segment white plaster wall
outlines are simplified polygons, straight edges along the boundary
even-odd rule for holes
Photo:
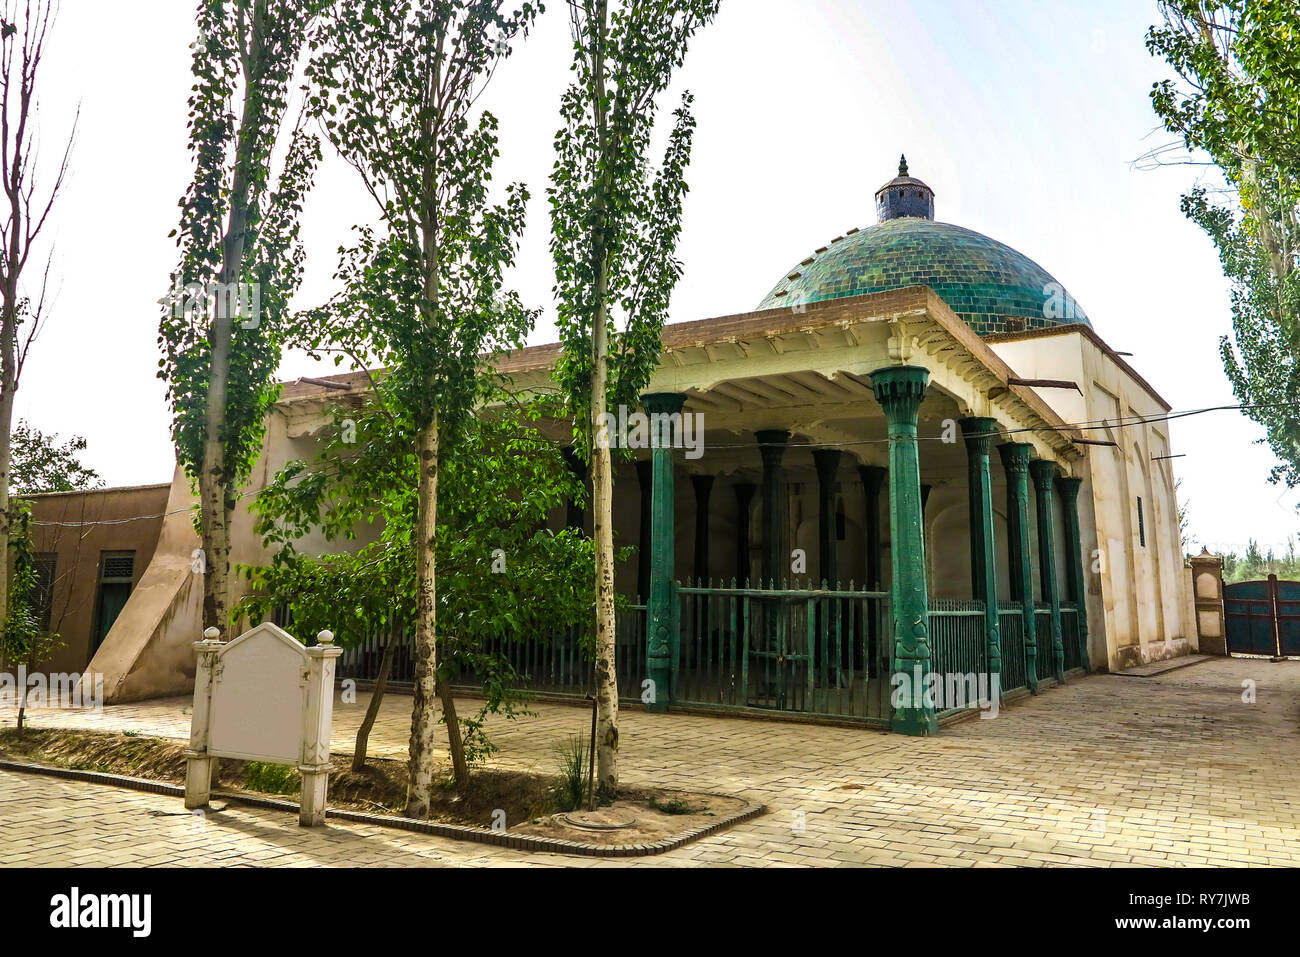
[[[1089,605],[1089,627],[1095,664],[1103,646],[1107,664],[1113,670],[1194,651],[1195,624],[1189,619],[1182,548],[1179,538],[1173,464],[1151,460],[1170,453],[1170,438],[1165,421],[1086,430],[1086,438],[1116,440],[1119,449],[1094,446],[1076,474],[1085,480],[1080,495],[1080,517]],[[1155,396],[1093,342],[1076,331],[1060,334],[991,344],[995,352],[1022,377],[1066,379],[1080,384],[1084,394],[1058,389],[1036,390],[1068,423],[1084,423],[1127,416],[1158,420],[1167,413]],[[1147,544],[1141,545],[1137,524],[1137,496],[1142,496]],[[1092,550],[1102,551],[1101,571],[1093,573]]]

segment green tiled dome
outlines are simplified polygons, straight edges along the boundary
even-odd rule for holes
[[[792,268],[789,273],[761,303],[759,309],[779,308],[918,285],[929,286],[981,336],[1072,323],[1090,324],[1083,311],[1048,272],[1016,250],[972,230],[905,213],[898,218],[887,218],[871,227],[845,235]],[[882,189],[882,194],[901,181],[897,179]]]

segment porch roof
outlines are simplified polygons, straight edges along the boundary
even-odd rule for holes
[[[647,390],[686,393],[690,410],[742,416],[761,409],[842,407],[872,400],[869,373],[886,365],[915,364],[931,369],[933,387],[953,400],[961,414],[994,417],[1020,441],[1032,442],[1041,453],[1066,464],[1084,455],[1075,439],[1080,436],[1031,388],[1009,383],[1016,373],[930,288],[920,286],[808,304],[667,325],[663,331],[663,356]],[[369,388],[370,373],[358,372],[285,384],[279,405],[293,420],[307,411]],[[527,347],[503,355],[494,363],[497,371],[511,376],[522,389],[545,387],[562,349],[558,343]]]

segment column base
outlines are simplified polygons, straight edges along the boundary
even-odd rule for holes
[[[210,800],[212,778],[214,769],[214,759],[191,752],[186,754],[187,760],[184,806],[186,810],[193,810],[207,806]]]
[[[648,689],[643,689],[643,701],[647,693],[650,699],[645,702],[648,712],[656,714],[668,713],[670,701],[669,691],[671,678],[671,670],[665,662],[663,665],[651,666],[648,670],[648,676],[652,686]]]
[[[301,786],[299,826],[307,827],[322,826],[325,822],[325,816],[330,765],[326,764],[323,770],[319,770],[314,766],[306,767],[300,766]]]
[[[895,711],[891,721],[891,732],[915,736],[932,736],[938,733],[937,719],[934,712],[921,709],[900,709]]]

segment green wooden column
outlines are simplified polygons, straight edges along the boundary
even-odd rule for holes
[[[1053,655],[1055,675],[1059,683],[1064,683],[1064,653],[1060,614],[1060,597],[1056,579],[1054,548],[1054,481],[1058,473],[1057,465],[1047,460],[1033,460],[1029,465],[1036,492],[1040,585],[1043,600],[1050,605],[1051,649]]]
[[[780,587],[780,582],[786,577],[782,572],[787,566],[781,553],[781,540],[782,522],[781,497],[782,459],[791,433],[781,430],[757,431],[756,436],[763,465],[762,486],[762,519],[763,523],[761,577],[760,587]]]
[[[714,480],[713,476],[697,474],[690,476],[695,495],[696,509],[693,574],[697,582],[709,587],[710,572],[709,559],[710,546],[709,529],[709,504]]]
[[[928,683],[932,657],[928,629],[928,606],[917,434],[918,411],[929,379],[928,369],[914,366],[892,366],[871,373],[872,386],[888,420],[892,583],[891,598],[894,638],[892,675],[906,675],[906,685],[913,690],[893,712],[892,727],[897,732],[915,735],[929,735],[938,732],[933,703],[922,693]]]
[[[658,434],[652,434],[651,554],[650,588],[647,603],[647,675],[654,684],[654,700],[649,709],[660,713],[668,709],[672,693],[672,676],[676,666],[679,640],[678,616],[679,612],[675,591],[675,512],[672,420],[666,417],[681,412],[685,396],[669,393],[643,395],[642,402],[648,414],[663,414]]]
[[[572,474],[581,484],[586,485],[589,478],[588,466],[575,449],[570,447],[562,450],[562,455]],[[566,508],[566,528],[575,529],[581,532],[585,530],[585,510],[578,498],[568,500]]]
[[[640,603],[648,600],[651,575],[651,545],[653,466],[650,460],[636,461],[636,470],[640,494],[640,514],[638,552],[637,598]]]
[[[863,484],[864,496],[866,538],[865,585],[867,590],[879,590],[881,583],[881,557],[882,553],[879,514],[879,497],[888,473],[887,469],[875,466],[860,466],[858,471]]]
[[[1086,589],[1083,568],[1083,557],[1078,510],[1078,498],[1082,482],[1081,478],[1060,476],[1055,482],[1062,501],[1066,542],[1066,575],[1067,595],[1076,607],[1077,631],[1081,661],[1085,671],[1091,672],[1088,639],[1086,605]]]
[[[859,466],[859,472],[864,491],[865,524],[866,534],[865,589],[869,591],[879,591],[882,583],[881,562],[880,493],[888,476],[887,469],[876,466]],[[870,599],[867,604],[866,617],[867,643],[867,672],[869,676],[881,677],[878,662],[880,658],[880,599]]]
[[[818,479],[819,578],[831,589],[839,588],[839,575],[837,559],[836,498],[836,480],[842,452],[834,449],[816,449],[812,454]],[[840,635],[841,619],[845,617],[838,601],[815,603],[817,609],[816,624],[820,637],[816,645],[810,651],[817,668],[841,668],[844,662],[842,656],[846,646]],[[835,650],[838,646],[841,652],[840,660],[836,660]],[[827,651],[827,660],[823,661],[822,649]]]
[[[839,580],[837,557],[836,512],[836,479],[842,454],[840,450],[816,449],[812,454],[818,479],[819,497],[818,523],[819,537],[819,577],[832,588],[836,588]]]
[[[1025,443],[1006,443],[997,447],[1007,479],[1008,555],[1011,599],[1020,602],[1022,607],[1023,635],[1027,684],[1032,694],[1038,693],[1037,668],[1038,652],[1033,594],[1033,574],[1029,527],[1029,467],[1033,446]]]
[[[750,562],[750,525],[752,501],[757,487],[751,483],[738,483],[733,486],[737,504],[736,539],[736,571],[735,580],[740,587],[747,588],[751,577]]]
[[[991,687],[995,675],[1001,688],[1002,658],[998,613],[996,557],[990,462],[993,439],[999,427],[995,418],[973,417],[960,420],[968,454],[968,491],[971,547],[972,597],[985,603],[986,663]]]

